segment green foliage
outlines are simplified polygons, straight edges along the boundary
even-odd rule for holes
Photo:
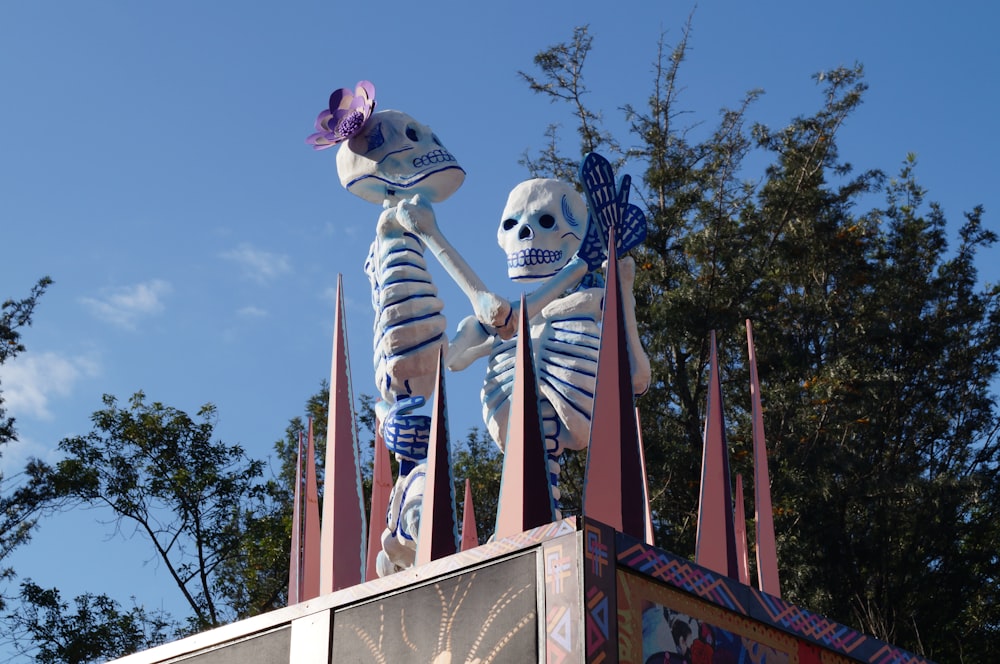
[[[248,459],[241,447],[212,440],[216,414],[211,403],[200,408],[197,421],[182,411],[157,402],[147,403],[143,392],[137,392],[123,409],[110,394],[103,397],[105,408],[92,414],[94,428],[89,435],[64,439],[58,446],[67,457],[58,463],[50,479],[56,493],[92,505],[105,505],[115,514],[117,531],[130,535],[139,533],[147,539],[192,611],[189,628],[196,631],[245,616],[246,605],[230,602],[224,591],[231,588],[218,574],[228,562],[242,557],[245,545],[259,534],[259,517],[268,514],[273,491],[262,480],[263,462]]]
[[[501,479],[503,458],[499,449],[488,435],[474,427],[468,433],[464,441],[457,444],[453,441],[452,460],[452,475],[454,479],[459,524],[463,523],[465,506],[465,482],[467,478],[470,482],[477,532],[477,540],[483,544],[494,534]]]
[[[50,277],[42,277],[32,288],[29,296],[21,300],[7,299],[0,306],[0,365],[4,364],[7,360],[12,359],[26,349],[21,341],[21,329],[31,325],[33,313],[38,301],[52,282]],[[16,436],[14,428],[14,419],[6,416],[3,407],[4,400],[0,391],[0,445],[16,440]]]
[[[19,637],[15,642],[19,647],[20,653],[41,664],[85,664],[102,662],[165,643],[177,627],[161,612],[148,612],[136,605],[126,610],[117,602],[105,595],[84,594],[75,598],[72,605],[62,600],[58,589],[44,589],[29,581],[21,585],[21,609],[5,617],[12,632]]]
[[[661,39],[653,69],[652,92],[642,107],[625,106],[625,119],[636,147],[619,155],[644,176],[632,199],[643,200],[649,228],[646,243],[635,251],[637,319],[653,368],[653,385],[639,401],[658,544],[685,556],[694,551],[710,332],[717,331],[733,471],[752,478],[744,320],[753,321],[764,403],[783,597],[937,660],[962,648],[964,661],[985,661],[1000,644],[1000,606],[997,602],[999,559],[995,552],[1000,484],[996,393],[992,390],[1000,360],[1000,289],[980,283],[975,257],[997,241],[976,207],[957,228],[957,247],[949,252],[946,217],[916,181],[916,159],[909,155],[894,179],[876,168],[858,173],[838,155],[837,136],[862,101],[866,89],[861,66],[839,68],[815,76],[823,98],[819,108],[777,129],[748,122],[748,112],[761,92],[751,91],[710,129],[681,125],[680,76],[690,33],[686,28],[678,47],[667,49]],[[574,31],[574,50],[561,43],[537,57],[541,78],[527,80],[540,93],[583,90],[582,65],[593,45],[585,27]],[[579,94],[561,94],[578,126],[579,153],[565,155],[551,124],[541,156],[528,162],[535,174],[576,178],[567,167],[595,145],[599,113],[581,108]],[[766,163],[759,174],[750,172],[750,163]],[[608,139],[606,149],[627,143]],[[746,513],[754,514],[751,491]]]
[[[311,421],[316,452],[315,460],[320,496],[322,500],[329,406],[329,384],[322,380],[318,391],[306,398],[304,417],[297,416],[290,419],[283,438],[275,442],[274,448],[279,463],[277,477],[266,485],[268,493],[267,509],[254,515],[245,525],[246,539],[238,555],[230,558],[221,566],[219,574],[220,591],[241,615],[254,615],[287,605],[287,595],[295,480],[300,438],[303,444],[303,454]],[[362,453],[362,482],[366,509],[370,508],[374,415],[372,397],[362,394],[357,415],[359,443]]]
[[[44,483],[40,483],[33,468],[29,467],[24,475],[17,483],[0,473],[0,581],[6,581],[13,577],[13,570],[2,565],[15,548],[29,541],[31,529],[35,526],[38,514],[50,497],[46,494]],[[21,337],[21,329],[30,326],[36,305],[52,281],[49,277],[42,277],[32,288],[29,296],[21,300],[7,299],[0,306],[0,366],[25,350]],[[0,391],[0,457],[5,445],[16,440],[15,419],[6,415],[2,391]],[[0,610],[5,606],[5,598],[0,593]]]

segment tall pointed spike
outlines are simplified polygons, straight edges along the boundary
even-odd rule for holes
[[[522,294],[514,373],[514,388],[509,414],[496,523],[496,537],[501,538],[516,535],[526,530],[550,523],[556,519],[539,408],[537,385],[525,298]]]
[[[466,477],[465,484],[465,493],[463,507],[463,524],[461,536],[461,550],[466,551],[479,545],[476,521],[470,479]]]
[[[611,250],[608,260],[607,278],[590,441],[584,487],[584,516],[593,518],[638,539],[646,538],[646,502],[639,435],[637,426],[618,269],[617,252]],[[609,246],[616,247],[615,228],[609,228]]]
[[[300,431],[298,439],[295,485],[294,490],[291,540],[290,551],[289,580],[287,604],[290,606],[302,601],[301,593],[302,583],[301,565],[303,548],[301,523],[302,517],[301,505],[304,499],[302,481],[302,462],[303,444],[302,435]]]
[[[303,524],[302,591],[301,597],[303,601],[317,597],[320,593],[321,561],[321,544],[320,511],[315,456],[315,447],[313,427],[313,420],[309,417],[305,464],[305,495]]]
[[[719,373],[715,331],[711,332],[710,361],[711,365],[704,432],[702,473],[697,527],[695,561],[704,567],[738,580],[738,573],[733,516],[733,506],[730,471],[725,433],[721,385]]]
[[[365,524],[357,432],[354,415],[345,319],[342,276],[338,274],[337,297],[330,388],[322,527],[320,592],[324,594],[360,583],[365,563]]]
[[[736,477],[735,533],[739,576],[739,582],[749,586],[749,561],[743,487],[742,475],[737,472]]]
[[[748,342],[753,431],[756,547],[759,590],[777,597],[781,597],[778,568],[768,465],[763,423],[762,407],[751,321],[747,318],[746,325]]]
[[[389,507],[390,499],[393,486],[393,479],[389,452],[383,440],[381,422],[376,421],[376,431],[374,449],[374,459],[369,531],[367,550],[366,580],[372,580],[378,578],[377,567],[377,557],[381,547],[381,536],[386,524],[385,516]]]
[[[455,513],[454,485],[452,480],[449,437],[447,425],[447,411],[443,372],[443,354],[439,349],[436,385],[431,421],[431,427],[424,492],[421,510],[415,564],[420,565],[456,553],[458,549],[457,524]]]

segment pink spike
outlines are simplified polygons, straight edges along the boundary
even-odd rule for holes
[[[461,537],[461,551],[466,551],[479,545],[477,532],[477,528],[470,480],[466,477],[465,484],[465,494],[463,508],[463,525]]]
[[[522,294],[514,373],[514,388],[510,410],[507,438],[505,442],[500,492],[498,503],[495,534],[498,539],[517,535],[522,532],[554,521],[555,513],[548,470],[545,444],[539,412],[537,385],[525,299]]]
[[[760,590],[780,598],[780,585],[777,560],[772,505],[760,390],[751,322],[748,318],[746,325],[748,341],[753,432],[756,541],[758,580]]]
[[[374,461],[369,531],[367,551],[366,582],[378,578],[376,561],[378,554],[381,549],[381,535],[386,526],[386,521],[385,517],[388,509],[393,485],[393,480],[389,452],[384,443],[381,431],[381,422],[376,420],[374,452]]]
[[[724,423],[721,384],[719,374],[715,332],[711,332],[710,374],[704,435],[702,472],[696,541],[695,561],[700,565],[738,580],[738,570],[735,541],[731,480]]]
[[[305,487],[302,577],[301,601],[304,601],[318,596],[320,592],[320,550],[321,546],[320,517],[315,457],[315,449],[312,417],[309,421],[305,466]]]
[[[302,434],[300,431],[298,439],[296,470],[294,490],[291,540],[288,594],[287,602],[288,606],[298,603],[302,600],[301,593],[302,584],[301,571],[301,565],[303,549],[302,542],[302,530],[301,525],[302,515],[300,506],[303,502],[302,487],[302,457],[303,445]]]
[[[415,565],[421,565],[458,552],[454,492],[454,486],[452,482],[443,373],[443,355],[439,349],[436,385],[431,420],[430,442],[427,460],[427,466],[415,560]]]
[[[651,546],[655,546],[654,537],[654,533],[650,500],[648,477],[646,466],[640,414],[638,407],[635,408],[636,421],[636,425],[639,442],[640,458],[643,480],[643,491],[645,498],[645,543]]]
[[[739,565],[739,581],[745,585],[749,585],[749,569],[747,536],[745,514],[742,475],[737,472],[736,479],[735,535],[736,539],[737,556]]]
[[[643,491],[643,472],[623,314],[616,251],[611,250],[608,262],[607,278],[591,432],[584,487],[583,514],[640,540],[646,538],[646,497]],[[608,247],[617,247],[613,226],[609,231]]]
[[[342,277],[338,274],[334,342],[330,387],[321,547],[320,593],[324,594],[360,583],[365,563],[364,540],[366,532],[357,435],[354,417],[343,300]]]

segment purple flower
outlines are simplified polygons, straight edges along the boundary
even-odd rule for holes
[[[316,122],[317,132],[309,136],[305,141],[317,150],[325,149],[349,139],[361,132],[375,107],[375,90],[371,81],[358,81],[353,94],[349,89],[343,88],[336,90],[331,94],[328,109],[324,109],[318,116]]]

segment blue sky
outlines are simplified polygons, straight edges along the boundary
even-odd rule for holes
[[[895,171],[909,151],[918,154],[918,178],[956,227],[963,212],[983,203],[988,227],[998,229],[996,92],[998,10],[986,2],[949,6],[928,2],[847,0],[840,3],[623,1],[364,3],[307,2],[19,2],[0,4],[0,299],[25,296],[39,276],[55,279],[24,338],[29,351],[0,370],[7,411],[17,419],[21,442],[4,451],[0,463],[8,477],[31,455],[55,462],[58,440],[86,432],[105,392],[125,399],[134,392],[192,413],[208,401],[219,407],[218,437],[260,458],[270,456],[286,425],[329,373],[336,278],[343,274],[355,394],[372,393],[370,294],[362,268],[379,209],[347,193],[337,181],[334,151],[314,152],[303,142],[331,91],[367,78],[375,83],[379,108],[403,110],[431,126],[468,173],[464,186],[436,209],[441,228],[489,286],[515,299],[494,234],[508,191],[527,176],[517,159],[542,142],[546,125],[567,120],[563,110],[528,91],[516,72],[533,71],[532,56],[587,23],[595,40],[585,74],[592,104],[620,131],[622,104],[642,105],[650,89],[658,36],[675,45],[694,11],[689,56],[681,72],[688,119],[711,127],[723,106],[737,104],[752,87],[765,90],[750,117],[775,127],[818,108],[822,100],[811,74],[841,65],[864,64],[870,93],[840,134],[841,156],[857,167]],[[179,594],[138,538],[125,542],[99,511],[78,511],[47,521],[12,562],[22,576],[62,590],[66,598],[90,590],[180,612]],[[458,438],[479,421],[478,391],[482,362],[446,379],[452,431]],[[435,271],[451,328],[470,311],[468,303],[442,270]],[[997,282],[995,255],[982,257],[985,278]]]

